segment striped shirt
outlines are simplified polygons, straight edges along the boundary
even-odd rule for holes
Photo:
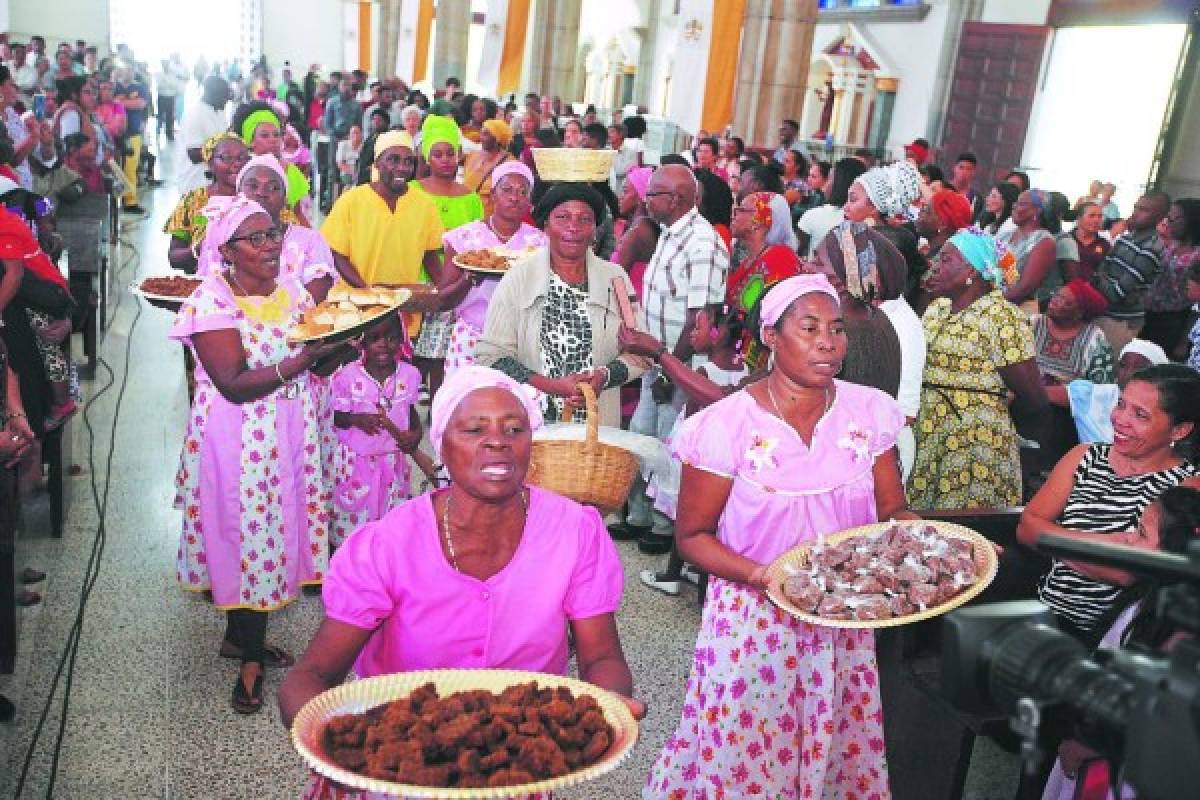
[[[1109,253],[1097,268],[1091,281],[1109,302],[1107,316],[1118,319],[1138,319],[1144,315],[1144,299],[1148,288],[1155,280],[1161,268],[1162,256],[1162,242],[1153,228],[1145,231],[1129,231],[1116,238]]]
[[[1137,475],[1119,476],[1114,472],[1109,459],[1111,444],[1093,444],[1086,452],[1075,470],[1073,486],[1058,523],[1065,528],[1096,533],[1117,533],[1135,529],[1143,510],[1169,489],[1197,474],[1197,469],[1187,462],[1170,469]],[[1082,630],[1090,631],[1112,607],[1123,587],[1091,579],[1056,559],[1038,586],[1038,598],[1058,615]]]
[[[686,324],[688,311],[724,302],[726,277],[731,264],[728,249],[711,224],[693,208],[673,224],[663,228],[644,277],[646,330],[670,349],[674,349]]]

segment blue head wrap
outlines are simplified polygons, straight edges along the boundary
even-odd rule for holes
[[[1004,247],[991,236],[974,227],[960,230],[948,240],[962,255],[967,262],[987,281],[998,287],[1005,287],[1007,262],[1012,260],[1010,255]]]

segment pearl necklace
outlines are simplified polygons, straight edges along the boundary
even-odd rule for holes
[[[442,516],[442,522],[443,534],[452,566],[455,571],[462,572],[458,564],[451,532],[450,517],[450,508],[453,495],[453,489],[447,493]],[[524,488],[519,493],[524,515],[527,519],[528,509],[528,502]]]
[[[768,397],[777,416],[787,424],[787,419],[782,412],[771,387],[769,377],[766,381],[766,386]],[[828,413],[832,404],[831,387],[826,387],[825,392],[825,405],[821,417]]]

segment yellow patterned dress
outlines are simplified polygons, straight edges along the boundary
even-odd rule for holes
[[[996,290],[989,293],[960,312],[953,314],[948,298],[937,299],[926,311],[923,321],[928,350],[923,380],[921,407],[915,427],[917,454],[906,492],[913,509],[958,508],[999,508],[1019,505],[1023,494],[1016,432],[1007,407],[1008,390],[998,370],[1034,358],[1034,340],[1028,317]]]

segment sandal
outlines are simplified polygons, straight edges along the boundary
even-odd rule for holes
[[[263,667],[268,668],[289,668],[295,664],[295,659],[290,653],[277,646],[268,644],[263,647]],[[239,661],[242,657],[242,649],[227,640],[223,640],[218,654],[223,658]]]
[[[239,714],[250,714],[259,712],[262,708],[262,695],[263,673],[259,673],[256,677],[251,691],[247,693],[240,669],[236,678],[231,701],[233,709]]]
[[[22,584],[35,584],[45,580],[47,573],[28,567],[21,572],[19,577]]]

